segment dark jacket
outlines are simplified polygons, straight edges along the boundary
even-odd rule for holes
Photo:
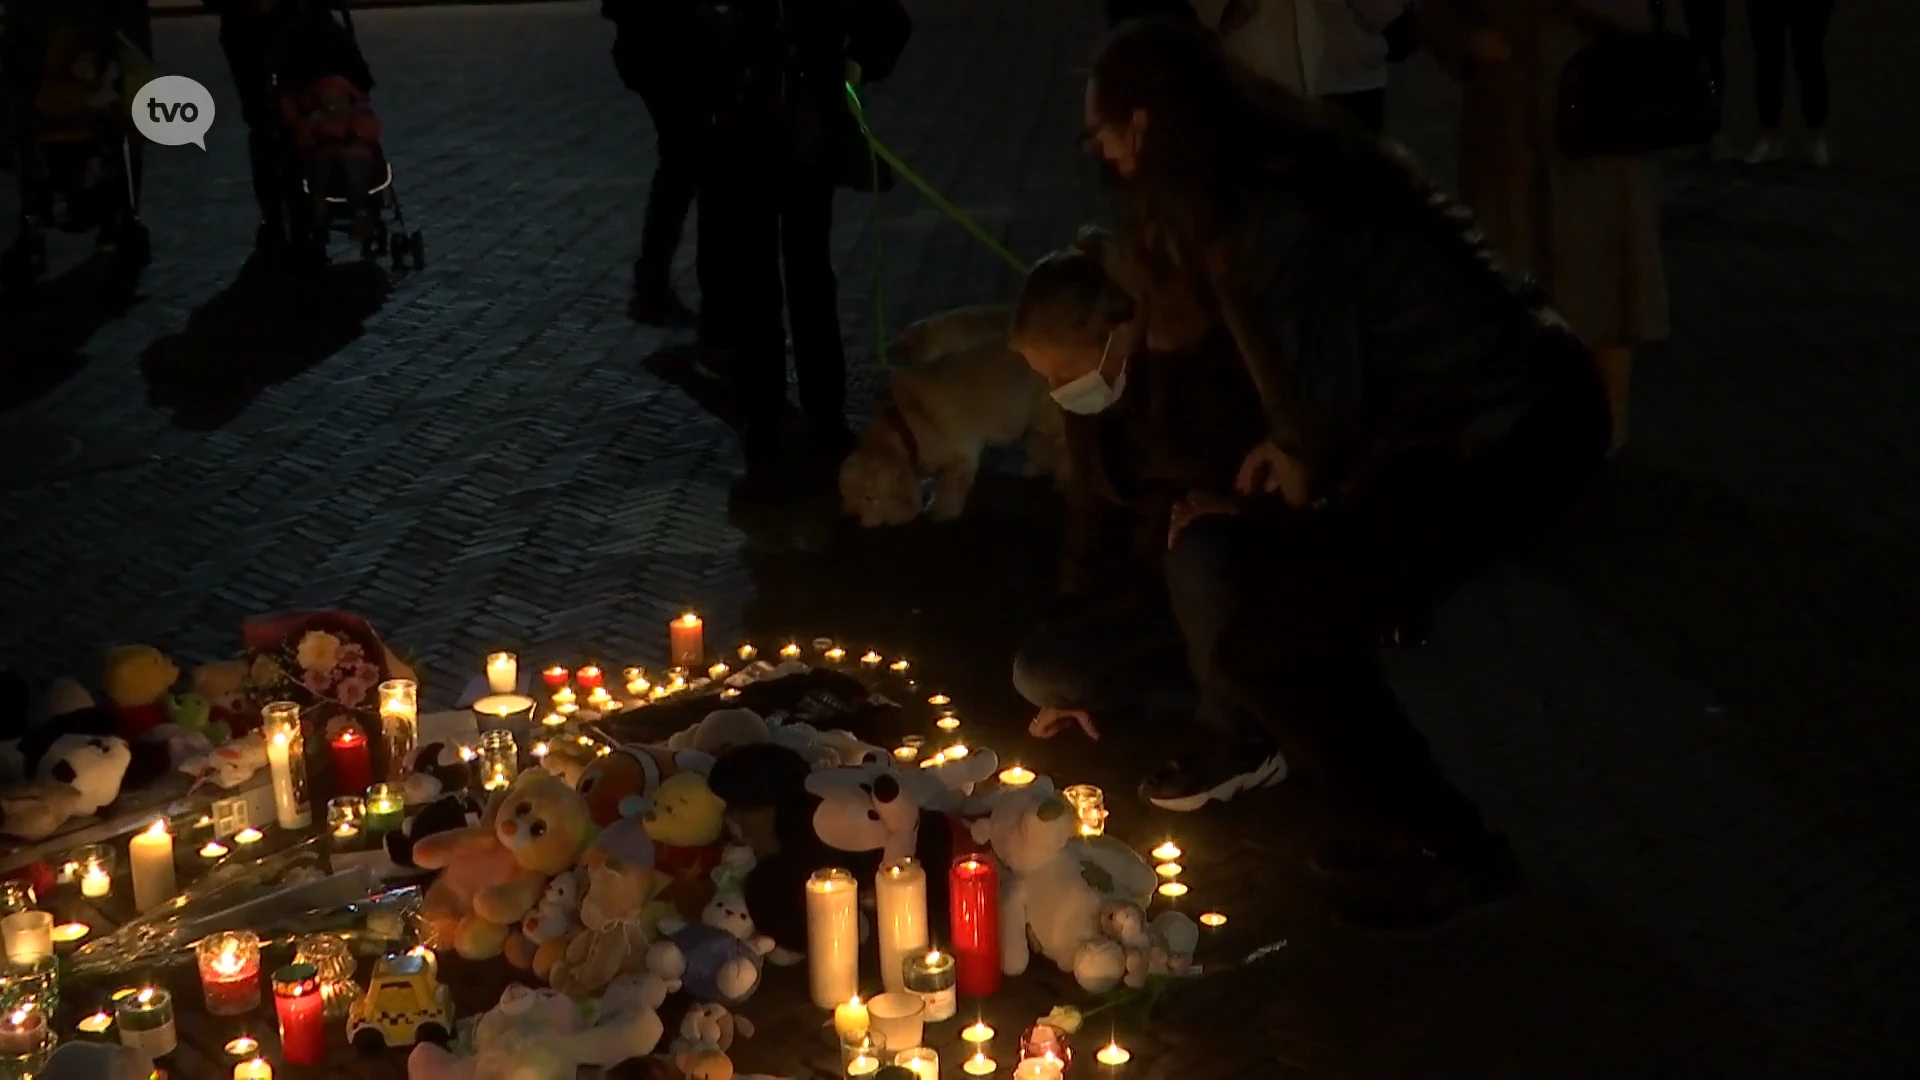
[[[1207,257],[1208,306],[1237,342],[1266,411],[1273,440],[1305,468],[1311,498],[1354,499],[1388,460],[1408,451],[1470,459],[1486,452],[1538,409],[1556,407],[1567,394],[1599,394],[1598,384],[1574,372],[1590,359],[1533,288],[1514,280],[1492,254],[1470,216],[1417,177],[1411,168],[1376,145],[1333,136],[1272,166],[1266,184],[1237,209],[1235,226]]]
[[[1150,587],[1156,578],[1172,505],[1194,491],[1228,495],[1242,461],[1266,430],[1254,389],[1229,340],[1218,335],[1182,352],[1141,354],[1129,362],[1125,392],[1109,410],[1089,416],[1067,414],[1066,431],[1070,470],[1063,592],[1072,595],[1098,595]]]

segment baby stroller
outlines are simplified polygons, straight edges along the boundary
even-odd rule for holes
[[[355,123],[338,124],[351,147],[302,137],[303,130],[337,126],[314,113],[331,88],[358,99],[368,121],[372,119],[364,98],[374,85],[355,38],[351,16],[344,4],[333,6],[323,0],[301,0],[292,12],[272,68],[272,92],[281,118],[278,156],[291,240],[323,255],[333,234],[357,235],[362,259],[389,257],[395,270],[424,267],[425,255],[422,232],[407,228],[393,169],[375,130],[371,139],[356,139],[350,132]],[[364,193],[353,193],[329,186],[316,192],[312,159],[317,152],[350,153],[368,158]]]
[[[144,143],[131,128],[128,101],[151,76],[150,35],[145,2],[123,3],[57,0],[12,5],[3,34],[5,81],[12,117],[10,156],[20,184],[20,213],[15,237],[0,258],[0,287],[15,292],[33,287],[47,269],[45,232],[97,233],[99,253],[113,259],[114,278],[130,286],[150,260],[150,235],[139,217]]]

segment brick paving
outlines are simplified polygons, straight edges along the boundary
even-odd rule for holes
[[[1642,362],[1632,451],[1563,546],[1450,604],[1429,649],[1394,660],[1396,678],[1443,757],[1525,852],[1537,895],[1431,941],[1364,942],[1333,930],[1298,858],[1320,816],[1294,792],[1242,812],[1168,824],[1121,804],[1118,831],[1141,837],[1177,827],[1198,900],[1234,915],[1214,956],[1284,936],[1284,962],[1123,1025],[1141,1076],[1643,1076],[1744,1068],[1750,1075],[1903,1076],[1920,1064],[1895,1026],[1916,986],[1913,770],[1919,759],[1915,441],[1906,431],[1920,394],[1915,130],[1920,77],[1886,44],[1920,35],[1920,12],[1895,0],[1843,4],[1834,31],[1837,165],[1830,172],[1679,163],[1671,173],[1667,231],[1677,335]],[[1013,751],[1020,713],[1002,675],[1016,637],[1041,600],[1055,541],[1044,495],[991,477],[969,518],[949,528],[825,536],[820,554],[796,553],[730,525],[726,496],[739,464],[725,428],[641,363],[670,338],[626,322],[622,306],[651,149],[643,114],[604,61],[610,32],[586,4],[368,12],[360,21],[410,216],[427,232],[430,267],[391,286],[347,266],[312,314],[234,286],[252,227],[239,127],[208,19],[170,19],[157,28],[162,65],[212,85],[222,111],[207,152],[156,151],[148,194],[157,255],[141,305],[101,326],[68,291],[8,320],[0,354],[18,364],[25,332],[69,347],[31,366],[59,385],[0,419],[0,656],[40,675],[90,667],[107,644],[147,640],[195,660],[229,652],[244,614],[299,604],[363,611],[450,693],[490,648],[513,644],[527,657],[655,655],[667,617],[694,604],[716,636],[830,633],[912,656]],[[1093,6],[1066,0],[919,0],[913,51],[872,107],[879,130],[918,168],[1025,254],[1039,251],[1097,212],[1096,191],[1070,157]],[[1013,281],[996,259],[903,190],[882,207],[888,321],[1005,295]],[[1414,63],[1394,90],[1393,130],[1446,172],[1455,95],[1434,70]],[[849,345],[863,364],[871,347],[871,221],[849,195],[836,232]],[[1118,790],[1150,737],[1140,733],[1082,754],[1067,746],[1019,749],[1038,768],[1071,763]],[[776,1067],[781,1043],[819,1020],[781,1012],[771,992],[747,1010],[773,1032],[741,1064]],[[997,1005],[1003,1032],[1053,1003],[1044,986]]]

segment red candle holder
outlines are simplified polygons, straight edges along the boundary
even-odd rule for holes
[[[1063,1075],[1072,1075],[1073,1054],[1067,1033],[1057,1026],[1039,1021],[1022,1034],[1020,1042],[1020,1057],[1022,1061],[1034,1058],[1050,1058],[1060,1063]]]
[[[260,1004],[261,943],[256,934],[246,931],[231,931],[210,935],[197,945],[198,968],[208,1013],[215,1016],[236,1016],[252,1011]]]
[[[604,677],[601,669],[597,666],[590,665],[574,671],[573,680],[582,689],[590,691],[602,687]]]
[[[325,1005],[315,966],[302,963],[285,966],[274,972],[273,989],[280,1033],[282,1057],[289,1065],[318,1065],[323,1061],[325,1048]]]
[[[998,871],[991,857],[966,855],[955,860],[949,873],[951,950],[956,962],[956,988],[963,996],[984,997],[996,992],[1001,983]]]
[[[558,689],[564,687],[571,681],[572,675],[568,668],[556,665],[546,668],[542,673],[542,681],[549,689]]]
[[[347,722],[329,740],[329,749],[338,792],[361,793],[370,785],[372,772],[369,741],[356,724]]]

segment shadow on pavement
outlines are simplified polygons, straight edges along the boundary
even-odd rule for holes
[[[93,259],[38,285],[32,292],[0,300],[0,413],[37,401],[77,374],[89,362],[83,348],[103,326],[127,311],[138,299],[115,287],[107,260]]]
[[[152,342],[140,360],[150,405],[172,411],[174,426],[193,431],[214,431],[235,420],[265,389],[296,377],[361,336],[365,320],[380,309],[391,288],[390,279],[379,265],[369,262],[338,263],[312,275],[294,275],[265,257],[251,256],[228,287],[195,310],[183,331]]]
[[[738,411],[730,390],[719,376],[701,366],[699,348],[693,343],[676,343],[658,350],[642,360],[643,368],[657,377],[683,391],[702,409],[731,426],[739,427]]]

